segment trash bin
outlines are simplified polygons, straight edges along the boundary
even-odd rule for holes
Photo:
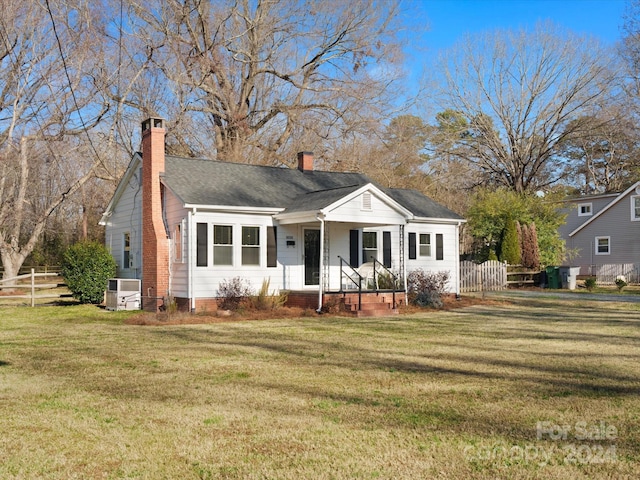
[[[576,290],[577,277],[580,271],[580,267],[562,266],[559,269],[561,281],[562,288],[565,289]]]
[[[544,270],[539,273],[539,287],[545,289],[543,288],[548,288],[548,283],[547,274],[545,270]]]
[[[560,288],[560,280],[559,267],[551,266],[546,267],[547,283],[547,287],[551,289],[556,289]]]

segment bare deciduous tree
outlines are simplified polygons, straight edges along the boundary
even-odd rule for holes
[[[77,7],[70,2],[50,2],[46,4],[9,0],[3,3],[3,12],[0,24],[0,154],[0,256],[4,270],[3,279],[14,277],[26,258],[33,250],[53,212],[86,181],[91,178],[100,165],[97,161],[86,161],[88,152],[79,139],[92,126],[98,122],[106,107],[91,104],[94,92],[86,76],[95,58],[94,44],[85,30],[91,23],[90,12],[81,5]],[[72,167],[68,160],[75,156],[79,161]]]
[[[397,76],[398,51],[393,29],[397,6],[393,0],[378,2],[367,0],[358,2],[299,0],[218,1],[182,0],[144,1],[130,0],[141,22],[138,34],[158,69],[171,82],[178,111],[189,112],[193,121],[215,138],[215,146],[218,158],[230,161],[247,161],[278,164],[290,162],[293,156],[289,150],[294,137],[313,136],[316,145],[335,135],[356,129],[371,118],[371,112],[389,104],[389,86]]]
[[[571,129],[583,132],[568,138],[560,146],[562,155],[571,161],[568,166],[568,183],[575,186],[583,194],[620,192],[635,182],[640,171],[640,162],[638,158],[640,151],[640,139],[633,114],[627,107],[610,107],[599,112],[596,116],[582,117],[571,123],[581,123]]]
[[[498,31],[477,37],[469,37],[455,49],[445,53],[442,64],[443,75],[438,98],[442,110],[452,110],[464,120],[446,137],[437,138],[433,145],[435,156],[446,155],[461,159],[469,163],[482,174],[484,181],[503,185],[518,192],[535,190],[556,182],[561,174],[563,159],[559,157],[557,146],[566,139],[576,134],[580,124],[570,121],[590,113],[595,103],[615,89],[618,71],[613,55],[602,48],[595,40],[579,37],[559,30],[550,24],[539,24],[533,32]]]

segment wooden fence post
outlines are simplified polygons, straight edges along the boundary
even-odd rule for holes
[[[31,268],[31,307],[35,307],[35,268]]]

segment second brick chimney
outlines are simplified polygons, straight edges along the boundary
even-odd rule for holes
[[[169,248],[167,234],[163,220],[162,201],[162,189],[159,175],[165,171],[165,135],[164,120],[159,118],[150,118],[142,122],[142,286],[143,309],[152,312],[157,312],[169,292]]]
[[[303,172],[308,171],[313,171],[314,167],[314,156],[313,152],[299,152],[297,157],[298,159],[298,169]]]

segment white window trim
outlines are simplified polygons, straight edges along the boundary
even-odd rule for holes
[[[132,262],[131,253],[132,255],[131,246],[131,235],[129,231],[123,232],[122,237],[122,264],[123,262],[122,269],[125,270],[130,270]],[[126,240],[127,236],[129,240],[129,247],[126,246]],[[127,256],[128,256],[128,262],[125,261]]]
[[[432,258],[433,256],[433,250],[434,250],[432,242],[432,233],[430,232],[419,232],[418,235],[417,241],[418,257],[428,258]],[[429,243],[427,244],[422,244],[420,241],[420,236],[422,235],[428,235],[429,237]],[[421,249],[422,246],[426,246],[428,245],[429,247],[429,254],[427,255],[423,255]]]
[[[263,263],[263,248],[262,241],[264,236],[262,226],[258,225],[240,225],[240,266],[248,268],[254,268],[262,267]],[[245,245],[243,236],[242,231],[244,227],[249,228],[258,228],[258,245]],[[258,249],[258,264],[247,264],[243,263],[242,256],[243,251],[245,247],[248,248]]]
[[[374,256],[377,260],[379,257],[379,247],[380,242],[378,242],[379,236],[377,231],[362,231],[362,245],[361,251],[362,259],[362,263],[367,263],[371,262],[370,258],[365,258],[365,250],[374,253]],[[369,234],[373,234],[375,237],[375,247],[368,248],[364,246],[364,233]]]
[[[185,243],[186,239],[185,232],[185,222],[183,219],[181,222],[174,225],[173,234],[173,259],[175,263],[185,263]],[[178,241],[179,241],[180,249],[178,256]],[[179,233],[179,240],[177,241],[177,233]],[[179,232],[177,231],[179,228]]]
[[[640,217],[635,215],[635,203],[636,201],[640,202],[640,195],[633,195],[632,197],[631,195],[630,207],[631,221],[640,221]]]
[[[610,255],[611,253],[611,237],[609,236],[599,236],[595,238],[594,246],[595,250],[595,255]],[[600,239],[606,239],[607,241],[608,252],[599,252],[598,249],[598,244]]]
[[[219,223],[214,222],[210,224],[211,238],[211,266],[215,268],[224,268],[233,267],[236,263],[234,258],[236,249],[235,246],[235,239],[236,235],[234,231],[234,227],[233,224]],[[231,244],[215,244],[215,226],[222,227],[227,227],[231,228]],[[216,247],[231,247],[231,264],[215,264],[215,253]]]
[[[592,203],[581,203],[577,205],[578,211],[578,216],[582,217],[585,216],[592,216],[593,214],[593,208]],[[582,212],[582,207],[588,207],[589,212]]]

